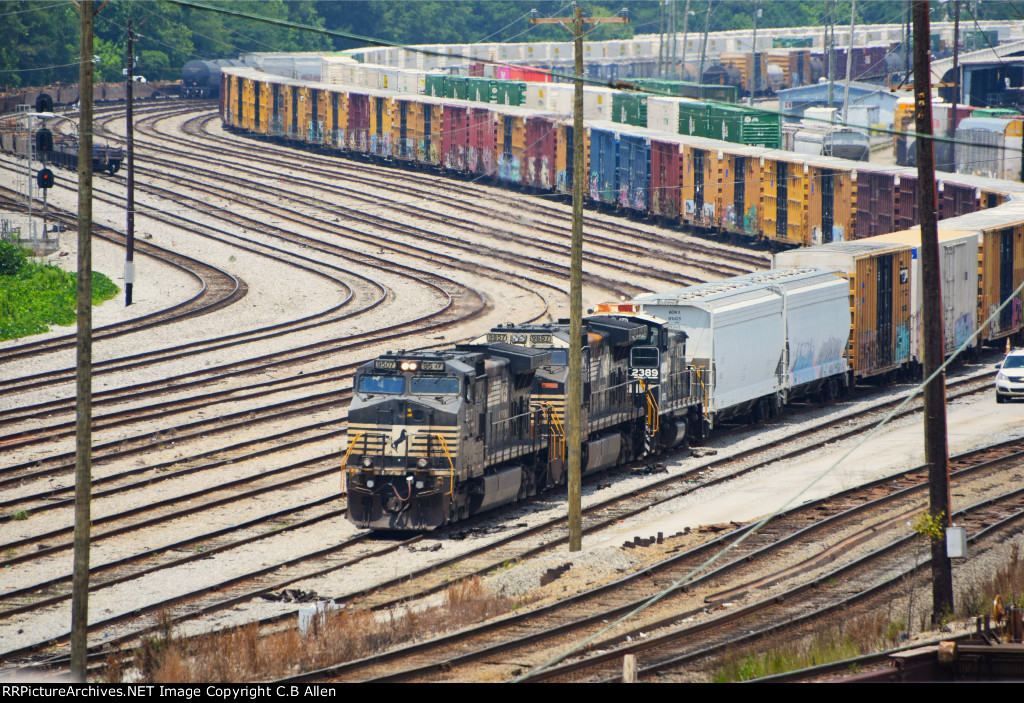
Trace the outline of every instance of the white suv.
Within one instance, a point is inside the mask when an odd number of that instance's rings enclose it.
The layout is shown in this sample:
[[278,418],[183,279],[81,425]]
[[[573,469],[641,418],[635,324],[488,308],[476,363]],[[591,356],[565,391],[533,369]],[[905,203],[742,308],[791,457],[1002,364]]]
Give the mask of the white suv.
[[1009,353],[1000,365],[995,381],[996,399],[998,404],[1012,398],[1024,397],[1024,350],[1016,350]]

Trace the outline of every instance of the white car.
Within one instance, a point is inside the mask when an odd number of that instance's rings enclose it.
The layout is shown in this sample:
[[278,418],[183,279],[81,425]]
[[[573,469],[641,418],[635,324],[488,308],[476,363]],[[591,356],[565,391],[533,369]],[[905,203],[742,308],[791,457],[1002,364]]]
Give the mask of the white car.
[[1018,398],[1024,398],[1024,350],[1016,350],[1009,353],[1000,365],[995,381],[996,399],[998,403],[1004,403],[1007,399]]

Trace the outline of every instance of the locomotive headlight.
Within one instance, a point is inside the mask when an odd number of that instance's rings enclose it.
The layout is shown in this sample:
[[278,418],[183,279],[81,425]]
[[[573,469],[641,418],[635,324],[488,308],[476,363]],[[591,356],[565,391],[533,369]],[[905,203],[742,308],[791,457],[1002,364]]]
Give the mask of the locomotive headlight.
[[373,465],[373,460],[372,458],[367,456],[362,459],[362,464],[364,468],[371,468]]
[[418,366],[416,362],[410,361],[405,361],[407,362],[402,362],[400,366],[401,370],[406,371],[416,371]]
[[428,462],[426,458],[419,458],[417,461],[417,466],[418,468],[423,469],[427,468],[428,464]]
[[420,479],[419,479],[415,481],[415,485],[416,489],[421,490],[424,488],[425,484],[424,480]]
[[374,479],[370,478],[368,478],[365,483],[366,487],[371,489],[374,487],[375,483]]

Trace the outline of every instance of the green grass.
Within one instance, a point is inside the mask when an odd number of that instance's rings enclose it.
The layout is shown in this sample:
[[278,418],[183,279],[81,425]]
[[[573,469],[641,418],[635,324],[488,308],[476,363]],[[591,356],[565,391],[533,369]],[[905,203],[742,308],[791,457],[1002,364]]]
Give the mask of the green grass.
[[[11,275],[0,275],[0,341],[48,332],[50,325],[73,325],[76,319],[77,275],[63,271],[56,267],[30,261],[22,265],[17,272]],[[117,295],[119,288],[102,274],[94,272],[92,276],[92,304],[98,304]]]
[[808,650],[795,647],[783,647],[777,650],[752,653],[727,661],[719,668],[713,679],[716,682],[736,682],[750,680],[858,656],[863,653],[849,637],[816,642]]

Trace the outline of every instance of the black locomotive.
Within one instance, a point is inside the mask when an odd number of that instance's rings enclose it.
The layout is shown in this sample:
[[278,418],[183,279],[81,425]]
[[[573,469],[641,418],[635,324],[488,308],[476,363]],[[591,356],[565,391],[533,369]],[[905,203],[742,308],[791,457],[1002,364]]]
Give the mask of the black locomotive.
[[698,371],[685,363],[685,334],[667,329],[663,321],[636,314],[587,317],[579,345],[570,344],[568,323],[497,327],[471,344],[440,352],[390,352],[360,367],[356,374],[348,430],[348,447],[342,466],[346,481],[349,519],[359,526],[391,530],[432,529],[566,483],[566,441],[564,421],[568,375],[568,355],[574,346],[582,356],[582,468],[584,473],[606,468],[685,441],[689,428],[701,429]]

